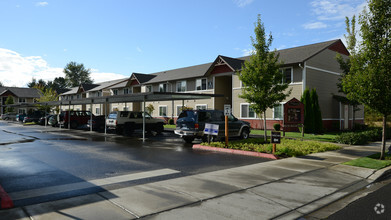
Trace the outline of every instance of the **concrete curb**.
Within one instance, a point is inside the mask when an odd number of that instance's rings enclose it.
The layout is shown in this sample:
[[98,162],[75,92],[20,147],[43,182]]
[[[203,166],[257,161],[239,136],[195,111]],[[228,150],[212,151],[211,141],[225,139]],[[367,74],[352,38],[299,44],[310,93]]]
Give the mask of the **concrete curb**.
[[274,159],[274,160],[279,159],[278,157],[272,154],[260,153],[259,152],[245,151],[233,149],[223,148],[213,147],[205,146],[198,144],[194,145],[193,144],[193,149],[203,150],[212,151],[222,152],[227,153],[243,155],[250,156],[261,157],[265,158]]

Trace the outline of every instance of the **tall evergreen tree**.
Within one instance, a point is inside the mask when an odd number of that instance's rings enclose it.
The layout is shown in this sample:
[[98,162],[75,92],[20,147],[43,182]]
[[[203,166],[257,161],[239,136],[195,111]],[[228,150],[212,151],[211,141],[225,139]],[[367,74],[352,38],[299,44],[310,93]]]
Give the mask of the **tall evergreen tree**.
[[313,133],[319,134],[323,132],[323,125],[321,112],[318,100],[318,96],[315,88],[314,87],[311,91],[310,95],[311,105],[313,117]]
[[290,94],[291,90],[287,90],[288,84],[282,81],[283,77],[283,73],[280,69],[280,64],[278,61],[279,56],[275,51],[270,53],[269,49],[273,39],[270,33],[268,38],[266,37],[264,25],[261,20],[261,16],[259,14],[258,17],[255,28],[255,39],[251,37],[252,44],[254,48],[254,51],[251,56],[249,61],[245,61],[242,67],[242,71],[238,73],[239,79],[243,82],[244,86],[242,93],[239,97],[244,99],[249,103],[253,103],[249,106],[259,115],[263,114],[264,122],[264,138],[267,142],[266,123],[266,110],[269,108],[273,108],[278,102],[282,101]]
[[314,131],[314,113],[312,109],[312,105],[310,93],[309,89],[308,88],[304,90],[304,91],[300,101],[304,104],[304,129],[305,133],[313,133]]
[[73,61],[68,63],[65,67],[63,71],[65,73],[65,77],[66,83],[68,87],[74,87],[78,86],[83,83],[87,83],[90,84],[94,81],[90,78],[91,71],[90,69],[86,69],[83,64],[79,64]]

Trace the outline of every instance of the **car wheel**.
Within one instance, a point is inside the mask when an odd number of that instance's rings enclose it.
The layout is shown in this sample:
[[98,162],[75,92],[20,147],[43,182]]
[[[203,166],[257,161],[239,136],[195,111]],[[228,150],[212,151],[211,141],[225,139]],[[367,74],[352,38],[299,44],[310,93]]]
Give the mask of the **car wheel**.
[[131,136],[133,134],[134,130],[131,124],[125,124],[124,128],[123,129],[123,135],[126,136]]
[[183,140],[187,143],[192,143],[193,142],[195,138],[193,137],[183,137]]
[[249,137],[249,135],[250,133],[248,128],[243,128],[240,136],[242,139],[248,139]]
[[78,127],[78,123],[76,121],[72,121],[70,125],[72,129],[76,129]]
[[164,130],[164,125],[160,123],[156,125],[155,131],[159,134],[161,134]]

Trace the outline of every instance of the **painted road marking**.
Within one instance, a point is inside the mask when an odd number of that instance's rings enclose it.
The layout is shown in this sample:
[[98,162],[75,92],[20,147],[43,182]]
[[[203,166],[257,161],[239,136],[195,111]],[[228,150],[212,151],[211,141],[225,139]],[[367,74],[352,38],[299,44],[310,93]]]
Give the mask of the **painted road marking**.
[[106,185],[136,180],[166,175],[173,174],[181,172],[180,171],[169,169],[160,169],[158,170],[148,171],[144,172],[124,175],[93,180],[82,182],[60,185],[47,187],[29,190],[14,192],[8,194],[14,201],[24,199],[31,198],[53,194],[66,192],[75,190],[79,190],[94,187],[98,187]]

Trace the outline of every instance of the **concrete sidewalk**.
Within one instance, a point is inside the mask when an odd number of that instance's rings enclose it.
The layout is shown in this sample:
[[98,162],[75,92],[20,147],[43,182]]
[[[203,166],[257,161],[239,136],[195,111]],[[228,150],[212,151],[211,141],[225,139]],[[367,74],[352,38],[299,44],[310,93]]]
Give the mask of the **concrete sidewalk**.
[[0,211],[0,219],[64,219],[133,219],[137,218],[160,219],[296,219],[323,207],[368,185],[383,175],[388,174],[389,168],[377,171],[371,169],[354,167],[339,164],[346,161],[378,152],[380,148],[380,143],[375,143],[365,146],[345,146],[342,150],[336,151],[312,154],[301,158],[291,158],[256,164],[173,179],[77,197]]

